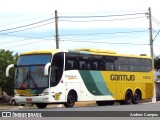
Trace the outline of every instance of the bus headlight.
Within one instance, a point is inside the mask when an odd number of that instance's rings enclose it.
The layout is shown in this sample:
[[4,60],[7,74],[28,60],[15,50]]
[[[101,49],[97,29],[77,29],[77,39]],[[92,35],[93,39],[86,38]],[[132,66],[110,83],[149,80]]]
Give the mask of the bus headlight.
[[14,92],[15,97],[16,96],[20,96],[20,93],[19,95],[15,89]]
[[16,93],[15,96],[20,96],[20,94]]
[[38,95],[41,96],[48,95],[50,93],[45,91],[40,94]]

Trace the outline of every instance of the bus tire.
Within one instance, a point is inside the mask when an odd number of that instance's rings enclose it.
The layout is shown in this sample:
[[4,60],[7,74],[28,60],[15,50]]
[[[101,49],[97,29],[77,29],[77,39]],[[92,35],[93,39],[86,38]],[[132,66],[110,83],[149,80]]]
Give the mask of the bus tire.
[[105,106],[106,105],[105,101],[96,101],[96,104],[99,106]]
[[133,103],[134,104],[138,104],[141,98],[141,92],[138,90],[136,90],[133,96],[132,104]]
[[42,109],[47,107],[47,104],[45,103],[36,103],[37,108]]
[[106,104],[109,105],[114,105],[115,101],[106,101]]
[[120,104],[123,105],[131,104],[133,96],[131,90],[127,90],[125,96],[125,100],[119,101]]
[[67,102],[64,103],[64,106],[67,107],[73,107],[76,101],[76,95],[74,91],[70,91],[68,94],[67,98]]

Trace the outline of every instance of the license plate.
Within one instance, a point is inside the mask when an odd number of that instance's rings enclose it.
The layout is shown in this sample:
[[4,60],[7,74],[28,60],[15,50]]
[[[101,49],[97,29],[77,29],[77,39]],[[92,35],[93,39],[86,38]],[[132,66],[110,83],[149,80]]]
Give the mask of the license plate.
[[32,100],[32,98],[26,98],[27,103],[28,102],[31,102]]

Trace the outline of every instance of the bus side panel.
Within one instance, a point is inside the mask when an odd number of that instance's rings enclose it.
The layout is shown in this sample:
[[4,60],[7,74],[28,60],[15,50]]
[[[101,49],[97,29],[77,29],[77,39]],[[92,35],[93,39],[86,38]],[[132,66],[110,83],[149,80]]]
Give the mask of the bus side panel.
[[[82,82],[81,87],[81,91],[84,91],[82,92],[84,93],[85,90],[86,93],[84,94],[82,94],[81,95],[82,99],[83,98],[82,96],[84,96],[86,94],[86,96],[90,95],[91,100],[114,100],[112,96],[111,98],[112,94],[106,85],[103,77],[100,71],[86,70],[79,70],[79,72],[81,76]],[[87,98],[86,99],[87,101]]]
[[64,71],[63,75],[62,80],[65,85],[65,91],[64,92],[65,96],[64,94],[65,99],[65,103],[67,101],[67,97],[69,92],[72,90],[76,92],[77,96],[77,101],[80,101],[81,87],[81,82],[82,84],[81,78],[78,71],[76,70],[66,70],[68,71]]
[[143,84],[143,92],[142,99],[151,98],[153,97],[153,84],[151,83],[145,83],[147,84]]
[[65,98],[66,100],[65,96],[65,92],[66,88],[65,83],[59,83],[57,86],[51,87],[51,92],[49,93],[51,93],[50,97],[50,101],[53,102],[65,102]]
[[124,100],[126,91],[129,89],[131,90],[133,94],[138,89],[140,90],[142,95],[142,99],[152,98],[153,96],[153,78],[152,71],[150,72],[123,72],[105,71],[101,71],[102,74],[105,81],[106,87],[107,85],[109,89],[113,95],[113,98],[116,100]]
[[70,71],[65,71],[63,76],[63,80],[66,85],[66,97],[67,99],[68,92],[71,90],[75,90],[77,94],[78,98],[78,101],[87,101],[104,100],[114,100],[111,96],[111,94],[105,83],[103,78],[100,72],[101,71],[97,71],[79,70],[80,71],[74,70],[68,70]]

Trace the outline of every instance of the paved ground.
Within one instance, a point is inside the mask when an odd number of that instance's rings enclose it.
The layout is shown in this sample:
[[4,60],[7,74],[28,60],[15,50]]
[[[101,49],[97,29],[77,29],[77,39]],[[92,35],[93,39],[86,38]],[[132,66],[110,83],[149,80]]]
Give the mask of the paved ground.
[[[14,106],[6,103],[4,104],[1,103],[0,106],[0,110],[7,110],[16,109],[14,110],[21,109],[32,109],[30,108],[34,109],[38,108],[34,105],[33,106],[29,104],[27,104],[24,106]],[[75,107],[78,106],[76,107],[81,106],[96,106],[96,103],[94,102],[79,102],[75,104]],[[50,104],[52,105],[48,105],[47,108],[63,107],[65,107],[61,104]]]
[[[36,109],[38,108],[34,105],[32,106],[29,104],[24,105],[26,106],[16,106],[10,105],[6,103],[4,104],[0,104],[0,110],[12,110],[27,109]],[[75,104],[75,107],[82,106],[96,106],[96,102],[79,102]],[[48,105],[47,108],[63,107],[65,107],[61,104],[50,104],[52,105]],[[151,102],[150,98],[149,100],[145,100],[141,101],[140,105],[142,103],[143,104],[147,104],[151,103]],[[119,104],[117,103],[119,102],[115,103],[115,105]]]

